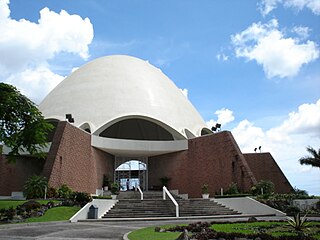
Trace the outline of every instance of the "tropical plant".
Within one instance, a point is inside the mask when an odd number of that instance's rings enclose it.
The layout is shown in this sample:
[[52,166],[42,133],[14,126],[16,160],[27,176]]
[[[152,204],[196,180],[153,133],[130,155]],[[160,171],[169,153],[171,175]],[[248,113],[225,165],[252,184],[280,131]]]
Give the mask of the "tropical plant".
[[111,189],[110,190],[113,195],[117,195],[119,191],[119,187],[118,183],[115,182],[111,184]]
[[287,217],[287,221],[289,226],[294,228],[297,231],[301,231],[308,226],[308,223],[306,221],[306,215],[303,215],[305,216],[301,218],[300,213],[297,213],[293,218],[289,217]]
[[320,147],[318,151],[310,146],[309,146],[306,148],[308,153],[312,155],[310,156],[306,156],[299,159],[300,164],[303,165],[311,165],[312,167],[316,167],[320,168]]
[[45,194],[45,190],[48,186],[47,180],[45,177],[41,176],[34,175],[27,179],[27,180],[24,186],[24,194],[27,199],[39,198],[43,198]]
[[169,182],[171,179],[170,178],[165,176],[165,177],[160,178],[160,179],[162,186],[166,186],[167,187]]
[[58,196],[60,198],[70,198],[71,195],[73,191],[65,184],[61,185],[57,190]]
[[8,161],[15,161],[15,156],[19,156],[19,152],[25,150],[35,156],[44,157],[42,150],[47,144],[47,134],[53,127],[50,123],[46,122],[35,104],[25,96],[20,93],[14,86],[0,82],[0,142],[2,142],[11,149],[8,155]]
[[261,180],[255,185],[251,188],[251,193],[254,195],[258,195],[262,194],[265,195],[269,195],[273,193],[274,191],[274,185],[271,181],[267,180]]
[[238,189],[237,184],[232,182],[229,186],[228,190],[224,193],[228,194],[239,194],[239,190]]
[[84,192],[73,192],[70,197],[75,203],[80,205],[81,207],[85,206],[88,202],[92,201],[92,197],[88,193]]
[[202,189],[201,187],[202,193],[203,194],[208,194],[209,193],[208,188],[208,184],[203,184]]

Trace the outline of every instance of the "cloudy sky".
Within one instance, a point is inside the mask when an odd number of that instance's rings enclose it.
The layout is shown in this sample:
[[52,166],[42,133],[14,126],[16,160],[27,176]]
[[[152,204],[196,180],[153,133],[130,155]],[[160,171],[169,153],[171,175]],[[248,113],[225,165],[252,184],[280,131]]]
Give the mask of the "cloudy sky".
[[262,146],[262,150],[271,152],[293,186],[306,190],[311,194],[320,194],[320,171],[311,167],[299,165],[298,159],[307,154],[305,147],[309,145],[319,150],[320,141],[320,0],[314,0],[215,0],[173,0],[150,1],[146,0],[68,0],[60,1],[38,0],[0,0],[0,80],[14,85],[38,104],[48,92],[75,69],[85,63],[98,57],[114,54],[126,54],[141,58],[160,68],[184,93],[195,106],[210,127],[217,122],[222,123],[222,130],[231,130],[243,152],[253,152],[255,147]]

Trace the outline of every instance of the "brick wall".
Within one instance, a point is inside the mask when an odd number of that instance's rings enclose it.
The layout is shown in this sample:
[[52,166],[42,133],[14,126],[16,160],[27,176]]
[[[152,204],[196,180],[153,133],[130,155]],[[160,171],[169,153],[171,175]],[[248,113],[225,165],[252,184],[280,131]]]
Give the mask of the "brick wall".
[[41,172],[44,164],[44,160],[37,159],[28,157],[21,157],[17,158],[15,163],[8,163],[4,155],[0,155],[0,196],[10,196],[12,192],[16,191],[20,192],[23,191],[23,187],[26,181],[30,176],[35,175],[39,175]]
[[187,193],[192,197],[201,197],[201,188],[203,184],[208,184],[210,194],[220,193],[221,188],[227,189],[232,182],[237,182],[238,186],[244,190],[248,190],[256,181],[231,133],[226,131],[225,131],[188,140],[188,150],[177,153],[166,154],[149,158],[149,187],[154,185],[159,186],[160,184],[159,178],[166,176],[170,178],[169,189],[178,189],[182,193]]
[[244,154],[244,156],[246,160],[253,172],[257,180],[257,181],[264,180],[268,180],[272,181],[275,185],[275,191],[281,193],[288,193],[293,190],[293,189],[291,185],[283,173],[274,159],[270,153],[252,153],[248,154]]

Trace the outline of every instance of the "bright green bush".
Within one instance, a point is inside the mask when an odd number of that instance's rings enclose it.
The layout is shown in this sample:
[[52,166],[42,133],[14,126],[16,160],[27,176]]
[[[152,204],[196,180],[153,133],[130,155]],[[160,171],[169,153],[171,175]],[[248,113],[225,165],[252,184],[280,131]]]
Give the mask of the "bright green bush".
[[253,195],[267,195],[265,196],[272,194],[274,191],[274,185],[271,181],[265,180],[261,180],[255,185],[251,188],[251,191]]
[[57,193],[59,198],[66,198],[64,199],[70,198],[73,191],[65,184],[61,185],[57,190]]

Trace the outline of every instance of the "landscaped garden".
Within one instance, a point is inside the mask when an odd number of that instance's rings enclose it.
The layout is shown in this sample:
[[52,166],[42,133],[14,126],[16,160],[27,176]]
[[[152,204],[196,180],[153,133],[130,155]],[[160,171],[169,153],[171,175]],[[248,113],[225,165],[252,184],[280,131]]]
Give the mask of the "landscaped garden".
[[290,224],[289,222],[284,221],[282,222],[244,222],[234,223],[204,222],[200,222],[187,225],[180,225],[176,226],[172,225],[167,225],[159,227],[148,227],[131,232],[127,237],[131,240],[139,240],[143,239],[154,240],[177,240],[175,239],[184,240],[190,239],[200,240],[219,239],[230,240],[239,239],[244,240],[244,239],[267,240],[309,240],[320,239],[320,222],[302,222],[294,224]]
[[[63,185],[56,189],[51,187],[48,188],[46,178],[39,176],[31,176],[26,182],[24,189],[24,196],[29,200],[0,200],[0,224],[9,223],[34,222],[60,221],[69,219],[87,203],[92,200],[91,196],[89,194],[82,192],[73,192],[67,185]],[[44,196],[49,199],[40,199]]]

